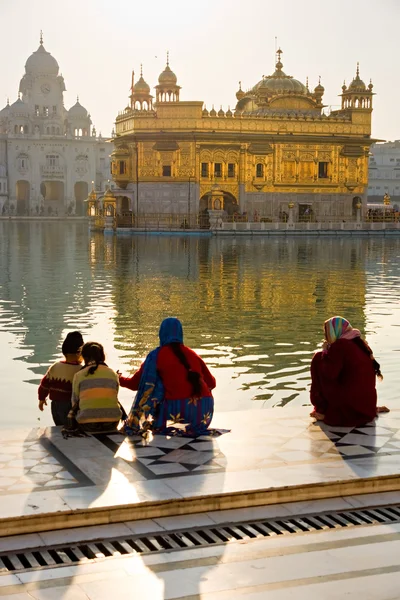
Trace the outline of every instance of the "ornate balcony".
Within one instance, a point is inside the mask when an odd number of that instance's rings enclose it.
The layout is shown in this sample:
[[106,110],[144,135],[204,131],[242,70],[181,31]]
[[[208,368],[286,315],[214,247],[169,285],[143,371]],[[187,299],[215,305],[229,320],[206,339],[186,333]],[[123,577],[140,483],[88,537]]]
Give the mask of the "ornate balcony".
[[51,178],[64,178],[64,167],[60,166],[41,165],[40,169],[42,177]]

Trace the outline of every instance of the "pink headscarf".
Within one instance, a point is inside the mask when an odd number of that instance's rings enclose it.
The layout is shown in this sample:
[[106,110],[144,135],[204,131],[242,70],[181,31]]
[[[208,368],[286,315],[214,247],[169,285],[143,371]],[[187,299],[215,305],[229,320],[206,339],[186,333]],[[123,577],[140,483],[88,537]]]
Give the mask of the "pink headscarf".
[[336,316],[325,321],[324,326],[326,340],[330,346],[332,344],[339,339],[345,339],[350,340],[361,336],[361,332],[357,329],[354,329],[348,321],[342,317]]

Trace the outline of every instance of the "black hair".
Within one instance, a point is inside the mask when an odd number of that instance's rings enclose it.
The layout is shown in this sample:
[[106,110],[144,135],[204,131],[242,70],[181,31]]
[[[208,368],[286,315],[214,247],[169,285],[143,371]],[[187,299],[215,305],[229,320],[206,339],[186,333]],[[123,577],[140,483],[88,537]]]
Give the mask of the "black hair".
[[202,379],[201,374],[196,371],[192,370],[185,355],[179,342],[173,342],[169,344],[169,345],[173,352],[180,362],[187,370],[187,378],[189,382],[192,386],[192,390],[193,396],[197,397],[201,397],[202,384],[201,386]]
[[82,352],[82,356],[85,362],[85,367],[90,366],[88,370],[88,374],[94,374],[98,366],[101,364],[105,365],[105,355],[103,346],[101,344],[94,342],[89,342],[83,345]]
[[380,369],[380,365],[376,360],[373,355],[373,353],[371,349],[367,343],[361,338],[357,337],[352,340],[364,353],[365,353],[371,358],[376,376],[381,380],[383,379],[383,376]]
[[82,335],[79,331],[74,331],[69,333],[68,333],[62,345],[62,352],[65,357],[68,354],[77,354],[80,352],[84,342]]

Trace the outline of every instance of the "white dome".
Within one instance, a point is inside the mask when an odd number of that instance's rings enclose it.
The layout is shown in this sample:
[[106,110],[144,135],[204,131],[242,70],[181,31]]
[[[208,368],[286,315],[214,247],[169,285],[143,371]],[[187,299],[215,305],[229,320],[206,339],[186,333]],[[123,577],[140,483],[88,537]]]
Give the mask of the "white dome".
[[0,111],[0,119],[6,118],[8,115],[10,111],[10,106],[8,102],[7,102],[6,106]]
[[77,100],[76,104],[71,107],[68,112],[68,116],[69,118],[78,119],[85,119],[88,117],[88,113],[86,109],[79,103],[79,100]]
[[23,115],[28,115],[30,111],[29,106],[25,103],[19,98],[9,107],[11,115],[12,114],[16,114],[20,115],[25,114]]
[[38,74],[53,75],[57,76],[59,71],[59,66],[56,60],[50,53],[45,50],[43,45],[41,43],[38,50],[31,55],[27,60],[25,66],[25,70],[27,74]]

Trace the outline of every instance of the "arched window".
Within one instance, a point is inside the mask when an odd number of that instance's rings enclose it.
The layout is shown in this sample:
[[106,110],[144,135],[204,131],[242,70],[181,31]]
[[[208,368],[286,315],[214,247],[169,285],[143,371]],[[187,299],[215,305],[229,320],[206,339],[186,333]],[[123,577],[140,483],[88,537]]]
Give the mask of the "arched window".
[[119,174],[122,175],[126,173],[126,165],[125,161],[119,161]]
[[24,134],[28,134],[29,128],[28,130],[28,125],[25,125],[23,129]]
[[261,178],[264,177],[264,165],[261,163],[257,163],[256,168],[256,176],[257,178]]
[[18,125],[15,125],[14,128],[14,133],[17,134],[18,132]]

